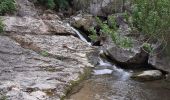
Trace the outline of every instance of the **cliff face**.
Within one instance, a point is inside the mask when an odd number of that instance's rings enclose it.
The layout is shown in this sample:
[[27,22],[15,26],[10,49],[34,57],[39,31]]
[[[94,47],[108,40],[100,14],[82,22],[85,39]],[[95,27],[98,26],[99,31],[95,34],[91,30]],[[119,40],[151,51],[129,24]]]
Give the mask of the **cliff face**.
[[88,12],[92,14],[92,15],[99,16],[106,16],[115,12],[115,13],[119,13],[123,11],[122,10],[123,0],[73,0],[73,6],[74,4],[73,8],[74,7],[78,10],[83,10]]

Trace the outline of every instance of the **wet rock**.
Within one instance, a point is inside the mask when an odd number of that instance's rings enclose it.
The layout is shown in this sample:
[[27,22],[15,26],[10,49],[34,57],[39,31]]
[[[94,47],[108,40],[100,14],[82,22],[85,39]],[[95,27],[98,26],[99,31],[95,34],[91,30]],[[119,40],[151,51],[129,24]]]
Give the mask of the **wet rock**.
[[76,9],[80,10],[84,10],[91,13],[92,15],[97,16],[104,16],[106,17],[108,15],[114,13],[112,12],[116,12],[117,13],[122,11],[123,0],[73,0],[73,4]]
[[81,28],[86,31],[88,31],[90,28],[91,27],[94,25],[95,21],[95,20],[92,15],[88,14],[82,14],[84,15],[81,14],[76,15],[78,16],[74,16],[71,18],[71,22],[72,26],[73,26],[80,29]]
[[9,34],[9,33],[26,34],[26,33],[29,34],[50,34],[67,35],[75,35],[75,31],[73,30],[72,29],[67,23],[64,23],[58,20],[45,20],[39,19],[32,17],[14,17],[4,16],[2,17],[3,21],[4,25],[5,25],[4,30],[5,32]]
[[147,70],[149,71],[145,71],[137,73],[136,73],[133,75],[131,77],[137,80],[143,81],[147,81],[156,80],[163,78],[163,75],[161,71],[157,70]]

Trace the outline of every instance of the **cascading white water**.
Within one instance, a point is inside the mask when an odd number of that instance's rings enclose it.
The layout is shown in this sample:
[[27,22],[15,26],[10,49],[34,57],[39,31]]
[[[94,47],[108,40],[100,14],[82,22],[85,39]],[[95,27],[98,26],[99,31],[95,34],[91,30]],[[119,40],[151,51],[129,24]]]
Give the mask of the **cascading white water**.
[[[121,76],[121,80],[125,80],[129,78],[130,74],[131,73],[127,72],[120,68],[118,68],[114,65],[113,65],[109,62],[108,61],[104,61],[101,57],[98,57],[99,61],[99,66],[102,67],[102,66],[105,67],[111,67],[114,69],[110,69],[104,68],[105,69],[94,70],[94,74],[93,72],[94,75],[99,75],[110,74],[114,71],[115,71],[120,74],[123,74]],[[89,45],[91,45],[91,43],[86,40],[81,34],[81,33],[71,26],[69,25],[71,24],[67,24],[67,26],[71,28],[79,37],[81,40],[85,42]],[[100,53],[103,53],[103,50],[100,50]]]
[[110,69],[102,69],[100,70],[94,70],[94,74],[93,72],[94,75],[99,75],[110,74],[114,71]]
[[68,26],[78,35],[81,40],[85,42],[89,45],[91,45],[91,43],[86,40],[79,31],[74,28],[71,26],[69,25],[71,24],[67,24],[67,26]]
[[[103,69],[95,70],[94,69],[94,73],[92,74],[97,75],[112,74],[113,72],[113,74],[118,76],[120,80],[124,81],[128,79],[129,79],[129,78],[131,75],[131,73],[120,68],[119,68],[107,61],[105,61],[100,57],[98,57],[99,61],[99,67],[100,67]],[[103,52],[103,50],[100,50],[101,55]],[[108,68],[105,68],[106,66]],[[103,66],[104,68],[102,68]]]

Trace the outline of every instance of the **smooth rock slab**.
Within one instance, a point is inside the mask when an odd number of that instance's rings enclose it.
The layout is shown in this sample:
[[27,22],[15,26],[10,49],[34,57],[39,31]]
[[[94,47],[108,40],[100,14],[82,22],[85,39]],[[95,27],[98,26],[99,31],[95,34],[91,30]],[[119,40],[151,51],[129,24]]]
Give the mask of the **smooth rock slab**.
[[158,70],[147,70],[149,71],[145,71],[137,73],[136,73],[133,75],[131,77],[137,80],[146,81],[157,80],[162,78],[163,76],[162,72]]
[[23,34],[37,34],[39,35],[46,34],[50,35],[49,34],[68,35],[76,35],[74,30],[72,30],[72,28],[67,24],[69,23],[63,23],[62,21],[55,19],[57,20],[48,20],[37,18],[32,17],[28,16],[22,17],[11,16],[13,17],[7,16],[3,16],[2,19],[5,26],[4,28],[4,32],[6,32],[6,34],[12,33]]
[[[68,60],[70,61],[65,61],[53,58],[54,57],[45,57],[30,49],[26,49],[22,47],[21,46],[20,44],[8,37],[4,36],[0,36],[0,88],[0,92],[10,100],[42,100],[46,98],[50,98],[46,100],[59,100],[60,97],[64,95],[65,91],[70,85],[70,81],[79,79],[79,75],[83,73],[84,68],[88,66],[89,65],[85,65],[88,64],[87,59],[83,58],[84,59],[84,63],[78,62],[80,63],[78,63],[71,59]],[[52,96],[47,95],[45,91],[52,91]],[[48,47],[49,48],[54,48],[50,45],[43,45]],[[45,97],[41,99],[40,97],[42,96],[42,92],[44,92],[43,97]],[[38,94],[34,92],[39,91]],[[53,45],[56,47],[57,49],[57,45]],[[37,99],[37,97],[40,98],[40,99]],[[35,95],[31,95],[31,93],[33,94]],[[41,91],[41,96],[40,94]]]

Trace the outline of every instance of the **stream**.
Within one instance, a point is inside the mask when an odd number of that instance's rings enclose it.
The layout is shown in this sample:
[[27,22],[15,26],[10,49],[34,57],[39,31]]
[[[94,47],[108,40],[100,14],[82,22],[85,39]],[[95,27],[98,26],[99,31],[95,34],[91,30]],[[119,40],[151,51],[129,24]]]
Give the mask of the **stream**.
[[90,77],[83,81],[78,85],[73,88],[67,96],[65,100],[170,100],[170,83],[169,81],[165,79],[152,81],[145,81],[145,82],[134,80],[131,78],[130,78],[133,73],[137,71],[137,72],[142,70],[128,70],[122,69],[99,57],[99,64],[95,66],[92,73]]

